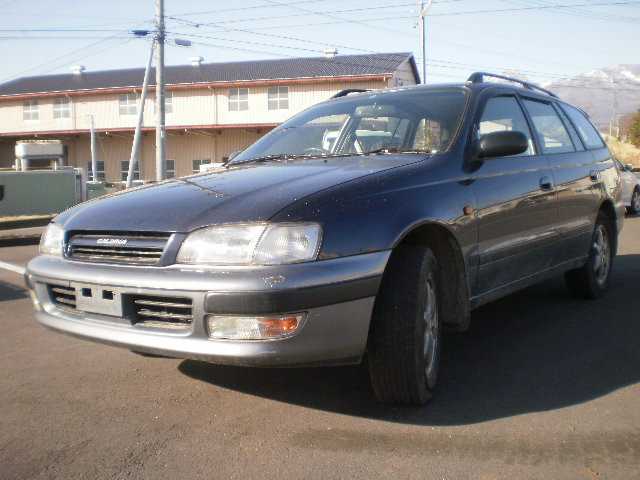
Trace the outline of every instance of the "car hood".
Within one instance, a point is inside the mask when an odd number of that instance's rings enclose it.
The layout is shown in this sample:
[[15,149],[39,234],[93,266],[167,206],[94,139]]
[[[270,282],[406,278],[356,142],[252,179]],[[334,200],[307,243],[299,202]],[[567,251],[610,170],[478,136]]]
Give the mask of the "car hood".
[[55,221],[68,230],[121,231],[174,232],[188,232],[206,225],[228,223],[266,221],[287,206],[306,196],[345,182],[393,168],[419,161],[425,157],[416,155],[376,155],[287,161],[279,162],[252,163],[224,168],[209,173],[172,180],[119,193],[81,204],[60,214]]

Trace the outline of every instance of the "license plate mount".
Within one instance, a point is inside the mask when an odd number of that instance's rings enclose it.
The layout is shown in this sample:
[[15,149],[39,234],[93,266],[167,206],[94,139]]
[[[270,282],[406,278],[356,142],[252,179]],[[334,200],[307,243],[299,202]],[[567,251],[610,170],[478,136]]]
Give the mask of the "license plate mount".
[[75,289],[76,297],[76,309],[80,311],[118,317],[123,317],[123,312],[122,296],[119,289],[113,287],[90,284],[86,284],[72,283],[71,286]]

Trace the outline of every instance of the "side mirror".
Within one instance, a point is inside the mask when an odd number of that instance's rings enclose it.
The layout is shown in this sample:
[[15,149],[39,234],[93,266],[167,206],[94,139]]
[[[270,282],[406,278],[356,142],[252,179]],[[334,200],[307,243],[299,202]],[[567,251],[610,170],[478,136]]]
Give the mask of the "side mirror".
[[632,164],[625,164],[625,169],[630,172],[632,172],[634,169],[634,165]]
[[529,148],[528,139],[522,132],[516,131],[499,131],[483,135],[478,142],[477,147],[477,154],[479,158],[485,158],[511,156],[520,154],[524,152]]

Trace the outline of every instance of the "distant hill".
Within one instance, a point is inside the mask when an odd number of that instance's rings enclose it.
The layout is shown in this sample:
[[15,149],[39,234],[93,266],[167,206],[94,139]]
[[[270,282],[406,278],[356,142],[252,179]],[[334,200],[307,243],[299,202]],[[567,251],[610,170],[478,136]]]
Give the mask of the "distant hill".
[[640,64],[631,65],[627,64],[604,68],[576,76],[571,79],[557,81],[544,86],[560,96],[563,100],[581,107],[588,113],[596,125],[603,131],[608,129],[609,123],[615,112],[625,115],[637,111],[640,107]]

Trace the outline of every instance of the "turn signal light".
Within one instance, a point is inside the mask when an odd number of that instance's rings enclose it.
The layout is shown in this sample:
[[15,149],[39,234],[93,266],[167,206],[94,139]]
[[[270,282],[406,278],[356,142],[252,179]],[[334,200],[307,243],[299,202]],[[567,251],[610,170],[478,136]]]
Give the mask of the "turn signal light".
[[298,314],[277,315],[261,316],[243,316],[221,315],[208,315],[206,319],[209,337],[213,339],[244,340],[264,340],[281,338],[289,336],[296,332],[301,326],[304,320],[305,314]]

